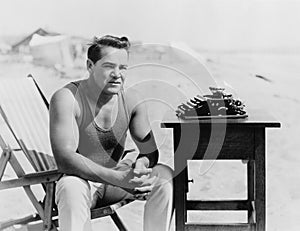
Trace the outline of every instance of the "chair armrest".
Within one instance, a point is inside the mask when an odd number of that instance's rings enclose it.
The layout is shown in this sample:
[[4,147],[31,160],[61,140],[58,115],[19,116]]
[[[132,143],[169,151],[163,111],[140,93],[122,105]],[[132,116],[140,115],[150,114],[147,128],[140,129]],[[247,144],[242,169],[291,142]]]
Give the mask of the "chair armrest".
[[48,183],[57,181],[62,175],[62,173],[59,173],[58,170],[52,170],[50,171],[42,171],[40,172],[27,174],[17,179],[15,179],[3,181],[0,182],[0,190],[12,188],[28,186],[36,184],[44,183]]

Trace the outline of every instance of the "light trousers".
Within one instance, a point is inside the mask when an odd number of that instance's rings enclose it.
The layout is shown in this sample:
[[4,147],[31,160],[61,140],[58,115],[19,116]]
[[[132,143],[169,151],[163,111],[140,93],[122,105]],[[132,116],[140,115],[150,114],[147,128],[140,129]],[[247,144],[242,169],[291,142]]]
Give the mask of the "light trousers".
[[[56,186],[56,192],[55,201],[58,207],[59,226],[61,231],[92,231],[91,214],[90,209],[116,203],[124,199],[129,198],[134,199],[133,195],[118,187],[109,185],[96,184],[75,176],[64,175],[58,182]],[[144,210],[143,229],[145,231],[165,231],[169,230],[173,212],[173,172],[169,167],[158,163],[153,169],[151,175],[157,177],[154,187],[147,199]]]

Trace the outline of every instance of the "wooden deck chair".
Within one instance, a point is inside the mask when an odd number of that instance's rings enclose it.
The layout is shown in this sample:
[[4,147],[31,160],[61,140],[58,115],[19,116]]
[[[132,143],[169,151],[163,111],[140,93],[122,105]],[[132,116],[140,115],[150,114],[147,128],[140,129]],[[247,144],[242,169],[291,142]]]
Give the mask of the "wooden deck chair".
[[[57,167],[54,159],[51,153],[48,125],[49,120],[47,100],[36,86],[33,79],[22,79],[12,80],[4,79],[0,81],[0,114],[4,122],[0,123],[0,145],[2,152],[0,159],[0,190],[18,187],[22,187],[35,208],[37,214],[14,220],[0,223],[0,230],[18,224],[28,224],[29,229],[35,225],[30,226],[31,222],[42,220],[43,230],[57,230],[58,223],[57,220],[57,210],[54,201],[55,184],[62,174],[57,171]],[[119,208],[133,201],[131,200],[124,200],[116,204],[91,210],[91,217],[93,219],[110,215],[119,230],[127,230],[116,211]],[[43,201],[38,201],[30,186],[36,184],[41,184],[45,192],[45,196]],[[1,181],[3,175],[8,162],[11,165],[18,178],[9,180]],[[24,154],[32,167],[31,171],[25,171],[19,161],[20,153]],[[9,135],[3,128],[4,123],[8,129]],[[9,144],[13,144],[17,148],[12,148]],[[2,136],[11,138],[5,140]]]

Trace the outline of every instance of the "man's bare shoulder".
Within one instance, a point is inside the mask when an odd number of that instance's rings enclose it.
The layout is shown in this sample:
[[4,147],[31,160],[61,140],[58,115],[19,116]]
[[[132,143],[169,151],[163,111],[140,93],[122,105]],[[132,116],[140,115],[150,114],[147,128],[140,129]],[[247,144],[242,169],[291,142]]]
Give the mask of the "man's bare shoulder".
[[52,107],[52,110],[64,112],[72,110],[72,112],[76,114],[78,111],[78,104],[73,93],[72,92],[69,88],[63,87],[55,92],[51,98],[50,105],[50,110]]
[[75,100],[75,98],[71,91],[67,88],[63,87],[64,88],[59,89],[52,95],[51,100],[51,104],[55,103],[62,104],[68,103]]

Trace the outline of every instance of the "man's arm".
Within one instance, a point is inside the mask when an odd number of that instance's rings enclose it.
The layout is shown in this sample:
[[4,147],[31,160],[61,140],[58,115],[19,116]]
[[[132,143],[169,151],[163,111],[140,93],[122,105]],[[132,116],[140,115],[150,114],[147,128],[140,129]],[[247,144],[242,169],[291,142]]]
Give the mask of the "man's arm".
[[69,90],[64,88],[56,92],[51,99],[50,108],[50,137],[52,149],[59,170],[64,173],[71,175],[76,175],[84,179],[99,182],[105,182],[125,188],[134,188],[139,185],[130,182],[134,175],[130,169],[122,171],[107,168],[98,164],[76,152],[78,146],[79,138],[78,126],[76,121],[76,117],[80,112],[79,107],[73,95]]
[[71,92],[67,89],[61,89],[54,94],[50,103],[50,137],[52,149],[59,170],[64,173],[72,175],[77,175],[85,179],[100,182],[106,181],[110,170],[98,165],[92,161],[76,152],[77,146],[78,148],[79,136],[78,127],[76,121],[76,113],[78,113],[78,106]]
[[[136,165],[143,165],[148,168],[149,167],[151,168],[158,163],[159,154],[153,133],[151,129],[150,123],[148,118],[148,114],[146,105],[143,101],[142,103],[136,102],[132,111],[132,115],[129,128],[131,135],[139,150],[140,154],[138,155]],[[137,93],[132,93],[134,94],[135,102],[139,97]]]

